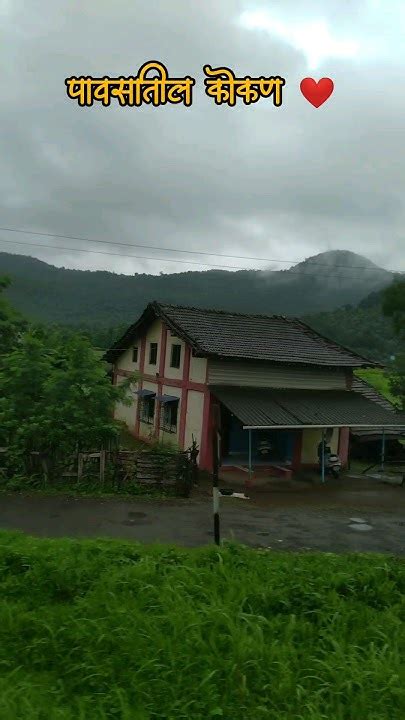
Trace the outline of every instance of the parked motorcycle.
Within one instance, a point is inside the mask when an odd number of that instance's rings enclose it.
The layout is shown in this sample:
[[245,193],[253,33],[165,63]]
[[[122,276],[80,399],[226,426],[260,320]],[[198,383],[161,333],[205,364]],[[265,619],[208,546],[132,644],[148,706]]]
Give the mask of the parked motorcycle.
[[[340,459],[337,455],[331,454],[326,458],[325,465],[325,474],[331,474],[334,478],[338,479],[340,475],[341,469],[342,464]],[[322,465],[320,465],[320,470],[322,473]]]
[[[325,476],[330,475],[337,479],[339,478],[341,470],[342,463],[338,455],[331,452],[331,448],[325,444],[324,449],[324,458]],[[319,467],[319,471],[322,475],[322,443],[320,443],[318,449]]]
[[271,446],[270,442],[266,439],[259,441],[258,448],[258,454],[260,458],[264,459],[268,459],[270,455],[271,451]]

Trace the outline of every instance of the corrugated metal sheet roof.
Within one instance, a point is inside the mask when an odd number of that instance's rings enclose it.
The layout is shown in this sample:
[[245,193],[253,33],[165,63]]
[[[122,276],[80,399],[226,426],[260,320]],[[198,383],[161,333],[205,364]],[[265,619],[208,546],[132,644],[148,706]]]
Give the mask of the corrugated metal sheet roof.
[[211,388],[214,395],[247,427],[350,427],[354,426],[369,427],[382,427],[405,426],[405,416],[386,409],[355,392],[349,391],[317,390],[280,390],[252,388],[224,387]]
[[359,355],[322,336],[297,319],[278,316],[252,315],[163,304],[155,302],[149,304],[141,317],[110,350],[106,355],[106,359],[113,362],[127,346],[157,317],[161,318],[169,328],[190,345],[198,355],[215,357],[260,360],[271,362],[332,367],[372,367],[378,364]]
[[361,394],[368,399],[378,404],[391,412],[394,408],[395,409],[393,404],[386,398],[375,388],[366,381],[355,376],[353,378],[352,390]]
[[[382,434],[383,434],[381,429],[357,429],[352,430],[352,435],[360,440],[364,440],[365,441],[369,440],[373,440],[377,441],[382,439]],[[387,429],[384,434],[386,440],[397,439],[405,437],[405,430],[398,429]]]

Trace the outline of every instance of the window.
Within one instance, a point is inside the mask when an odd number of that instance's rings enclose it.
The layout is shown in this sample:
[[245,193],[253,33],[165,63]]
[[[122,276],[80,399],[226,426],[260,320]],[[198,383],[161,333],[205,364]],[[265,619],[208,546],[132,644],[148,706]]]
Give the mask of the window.
[[180,368],[181,354],[181,345],[179,344],[173,344],[171,347],[171,359],[170,366],[173,368]]
[[133,363],[137,363],[138,359],[138,346],[134,346],[132,350],[132,361]]
[[163,405],[163,416],[162,429],[167,432],[175,433],[177,429],[178,416],[178,412],[179,400],[168,402]]
[[140,401],[139,411],[139,415],[140,421],[149,424],[153,424],[154,420],[155,410],[155,396],[147,396]]
[[152,365],[156,365],[157,361],[157,357],[158,343],[150,343],[149,358],[149,364]]

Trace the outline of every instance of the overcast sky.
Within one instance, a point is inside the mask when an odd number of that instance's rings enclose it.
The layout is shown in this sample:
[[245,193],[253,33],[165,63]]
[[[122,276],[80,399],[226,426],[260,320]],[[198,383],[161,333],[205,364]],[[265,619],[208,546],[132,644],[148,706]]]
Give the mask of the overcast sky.
[[[200,267],[186,262],[266,268],[265,263],[218,257],[218,253],[296,261],[329,249],[351,249],[390,269],[405,270],[405,122],[405,4],[397,0],[293,0],[147,0],[0,0],[2,110],[0,144],[0,226],[106,241],[209,252],[210,257],[0,232],[0,250],[32,255],[59,266],[120,272],[173,272]],[[73,75],[136,75],[141,64],[151,59],[163,62],[172,76],[192,75],[197,81],[193,106],[122,108],[118,106],[82,108],[67,98],[64,79]],[[282,108],[274,107],[271,98],[250,106],[219,107],[203,93],[203,65],[231,67],[237,75],[280,75],[286,79]],[[332,78],[336,88],[331,98],[317,110],[302,97],[298,85],[305,76]],[[60,249],[8,244],[16,241],[56,245]],[[157,258],[150,261],[122,256],[130,254]],[[289,263],[266,263],[281,270]],[[68,251],[67,247],[84,248],[86,252]]]

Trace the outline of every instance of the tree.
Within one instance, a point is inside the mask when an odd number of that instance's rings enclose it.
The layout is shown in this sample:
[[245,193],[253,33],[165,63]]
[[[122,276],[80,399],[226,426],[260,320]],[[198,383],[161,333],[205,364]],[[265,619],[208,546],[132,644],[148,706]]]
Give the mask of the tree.
[[386,289],[383,295],[383,311],[385,315],[392,318],[395,331],[399,334],[405,331],[405,280],[401,280],[394,283]]
[[401,410],[405,411],[405,353],[402,353],[395,359],[390,377],[390,387],[392,392],[399,401]]
[[394,283],[383,293],[383,311],[385,315],[392,318],[394,329],[400,339],[401,345],[401,351],[396,355],[392,371],[390,377],[390,383],[393,394],[398,398],[402,410],[405,410],[405,309],[405,281],[401,280]]
[[121,426],[113,420],[113,410],[115,402],[120,401],[129,404],[128,389],[134,378],[129,378],[119,386],[113,386],[107,374],[105,364],[98,359],[89,341],[80,335],[73,335],[68,339],[56,331],[46,333],[44,328],[25,333],[18,345],[4,357],[3,366],[0,370],[0,444],[9,447],[8,455],[14,471],[27,474],[29,468],[31,453],[38,452],[47,460],[49,476],[56,477],[69,458],[78,448],[85,450],[101,448],[118,435]]
[[0,363],[1,361],[1,356],[10,351],[15,347],[22,333],[26,328],[27,324],[20,314],[15,310],[4,296],[3,292],[10,284],[10,279],[7,277],[0,277]]

